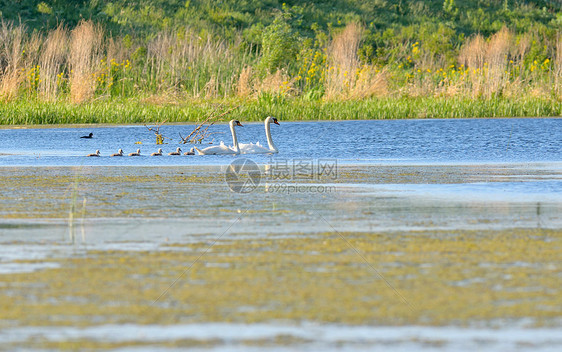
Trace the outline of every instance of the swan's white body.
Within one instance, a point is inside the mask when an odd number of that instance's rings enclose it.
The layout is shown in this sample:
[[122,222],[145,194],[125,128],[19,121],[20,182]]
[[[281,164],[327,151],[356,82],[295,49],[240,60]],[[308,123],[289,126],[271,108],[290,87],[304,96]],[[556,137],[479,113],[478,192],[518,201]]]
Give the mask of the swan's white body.
[[112,154],[111,157],[114,157],[123,156],[123,150],[121,149],[119,149],[117,153]]
[[254,144],[252,143],[245,144],[244,142],[239,145],[241,154],[250,154],[273,153],[278,153],[278,149],[273,142],[271,135],[270,126],[272,122],[279,125],[277,119],[269,115],[264,122],[267,141],[268,143],[268,148],[264,147],[258,142]]
[[238,147],[238,149],[230,147],[226,145],[221,141],[219,145],[208,147],[201,150],[196,147],[195,148],[199,155],[209,155],[230,154],[239,154],[240,152]]
[[151,153],[151,156],[162,156],[162,152],[163,152],[161,148],[159,148],[157,152],[155,152]]
[[169,155],[181,155],[181,148],[180,150],[179,146],[175,152],[171,152],[167,154]]
[[195,146],[194,148],[199,155],[210,155],[235,154],[240,154],[240,150],[235,130],[235,126],[242,126],[239,121],[235,120],[231,120],[229,123],[230,128],[233,140],[233,147],[227,146],[221,141],[219,145],[215,146],[208,147],[203,149],[199,149]]

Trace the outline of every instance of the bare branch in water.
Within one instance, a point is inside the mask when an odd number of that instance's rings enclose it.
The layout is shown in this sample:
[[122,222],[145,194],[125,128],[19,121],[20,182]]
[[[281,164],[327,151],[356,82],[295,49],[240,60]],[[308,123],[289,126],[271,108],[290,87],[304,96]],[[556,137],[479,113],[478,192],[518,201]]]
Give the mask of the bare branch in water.
[[196,127],[186,138],[182,137],[180,132],[180,137],[183,144],[192,143],[200,143],[206,138],[215,133],[208,132],[209,127],[213,125],[216,121],[232,112],[240,107],[239,105],[228,110],[218,115],[215,113],[222,107],[222,103],[212,112],[199,124]]
[[156,136],[156,144],[163,144],[164,141],[164,137],[165,138],[171,139],[170,138],[163,136],[159,131],[161,126],[166,122],[167,122],[167,119],[166,119],[157,125],[152,127],[150,127],[145,124],[144,126],[150,131],[154,132]]

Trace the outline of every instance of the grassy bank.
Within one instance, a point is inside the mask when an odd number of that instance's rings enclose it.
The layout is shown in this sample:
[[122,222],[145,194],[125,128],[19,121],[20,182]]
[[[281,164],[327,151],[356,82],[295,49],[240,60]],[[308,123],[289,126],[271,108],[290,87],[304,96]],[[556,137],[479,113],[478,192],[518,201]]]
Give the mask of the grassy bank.
[[326,120],[371,119],[441,118],[494,117],[520,117],[525,116],[542,117],[562,115],[562,103],[550,99],[532,98],[510,100],[505,98],[476,100],[461,98],[422,98],[377,98],[358,101],[338,101],[334,102],[312,101],[301,99],[263,99],[244,101],[238,99],[220,100],[188,100],[158,104],[141,100],[118,100],[98,101],[81,104],[61,102],[53,103],[41,101],[30,101],[18,100],[0,104],[0,123],[4,125],[101,123],[126,124],[160,122],[165,120],[169,122],[198,122],[216,110],[225,111],[231,108],[236,108],[223,119],[237,118],[243,121],[259,121],[269,114],[284,120]]

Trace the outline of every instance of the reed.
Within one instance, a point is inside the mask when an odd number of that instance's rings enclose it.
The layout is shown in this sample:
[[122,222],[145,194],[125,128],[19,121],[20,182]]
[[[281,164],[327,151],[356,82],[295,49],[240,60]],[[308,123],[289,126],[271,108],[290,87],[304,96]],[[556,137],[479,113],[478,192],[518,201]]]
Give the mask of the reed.
[[288,92],[291,88],[290,83],[290,78],[288,74],[279,70],[274,73],[266,75],[263,79],[256,81],[254,85],[254,91],[258,92],[259,95],[282,95]]
[[253,71],[251,66],[247,66],[242,69],[239,75],[238,81],[236,87],[236,96],[244,98],[251,96],[254,91],[252,88]]
[[508,57],[511,57],[510,52],[510,48],[513,47],[513,34],[505,27],[491,37],[487,45],[486,50],[484,75],[485,77],[485,88],[483,93],[484,97],[489,98],[496,95],[500,95],[503,89],[509,80],[507,69]]
[[25,30],[23,26],[15,26],[10,23],[2,21],[0,25],[0,66],[2,69],[0,73],[0,99],[5,100],[11,100],[17,97],[19,89],[24,77],[22,73],[22,67],[23,43]]
[[360,43],[363,30],[361,26],[355,23],[351,23],[339,34],[335,36],[327,51],[328,53],[327,66],[321,74],[324,79],[324,100],[331,100],[337,99],[346,100],[355,100],[368,98],[376,96],[384,96],[389,95],[388,70],[384,69],[380,69],[373,65],[361,64],[357,54]]
[[167,92],[171,89],[184,92],[194,97],[216,98],[237,95],[237,84],[231,77],[239,77],[244,67],[249,67],[248,55],[238,55],[223,41],[214,41],[209,38],[205,40],[192,33],[189,28],[182,32],[164,32],[159,34],[148,43],[146,59],[139,61],[144,61],[144,66],[139,72],[147,78],[137,81],[142,88],[157,93]]
[[357,54],[358,47],[361,39],[362,29],[358,24],[352,23],[345,27],[342,33],[335,36],[328,50],[328,67],[325,80],[325,98],[330,99],[337,98],[343,96],[354,87],[356,73],[360,64]]
[[368,65],[366,65],[357,71],[355,80],[353,82],[352,86],[349,90],[348,95],[349,99],[355,100],[373,97],[381,97],[389,95],[389,72],[385,69],[379,70],[378,68]]
[[39,66],[41,78],[39,85],[39,93],[42,98],[49,101],[55,101],[64,83],[64,79],[66,60],[68,48],[68,32],[61,24],[59,27],[49,33],[43,45],[43,49],[41,53]]
[[509,30],[504,28],[492,36],[488,42],[481,35],[477,35],[472,38],[461,48],[459,56],[459,61],[467,70],[468,75],[465,81],[465,93],[475,98],[481,97],[488,98],[501,94],[509,83],[509,72],[507,72],[508,61],[508,57],[512,57],[510,50],[513,46],[513,35]]
[[554,57],[553,69],[554,83],[554,93],[557,98],[562,102],[562,32],[557,35],[556,45],[556,49]]
[[99,69],[99,64],[101,57],[101,47],[103,32],[100,27],[95,25],[92,21],[82,21],[71,32],[69,59],[70,72],[69,76],[70,88],[70,98],[73,103],[81,103],[93,99],[96,86],[95,72]]

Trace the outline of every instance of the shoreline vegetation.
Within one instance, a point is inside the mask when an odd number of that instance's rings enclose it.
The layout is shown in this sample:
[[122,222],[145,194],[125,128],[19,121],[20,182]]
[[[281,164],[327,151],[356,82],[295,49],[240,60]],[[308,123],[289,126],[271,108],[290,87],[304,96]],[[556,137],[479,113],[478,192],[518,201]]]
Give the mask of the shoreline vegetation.
[[382,98],[357,101],[335,101],[329,102],[321,101],[289,100],[271,103],[263,103],[259,101],[243,101],[237,100],[214,102],[210,101],[180,102],[172,104],[154,104],[130,99],[74,104],[69,102],[15,101],[0,104],[1,125],[120,124],[142,124],[163,121],[167,123],[200,122],[219,107],[223,110],[234,109],[229,115],[238,117],[244,121],[262,121],[266,114],[275,116],[285,121],[338,120],[448,118],[494,118],[517,117],[557,117],[562,115],[562,103],[553,100],[529,98],[513,101],[505,99],[481,99],[416,97],[418,98]]
[[[0,13],[0,125],[108,123],[199,122],[218,109],[228,110],[238,106],[231,115],[246,121],[261,121],[268,114],[287,120],[317,120],[494,117],[549,117],[562,115],[562,5],[541,1],[493,1],[488,4],[447,0],[409,3],[405,10],[383,1],[370,2],[372,8],[335,6],[330,11],[319,4],[300,5],[272,2],[275,6],[262,13],[240,5],[238,13],[230,0],[219,6],[198,1],[171,3],[157,12],[156,1],[146,1],[141,5],[129,5],[121,0],[105,6],[102,2],[87,2],[91,7],[76,8],[80,16],[76,19],[63,11],[64,0],[50,4],[39,2],[19,23],[10,18],[9,6]],[[43,18],[47,24],[41,28],[34,27],[33,15]],[[228,26],[228,19],[238,18],[236,25]],[[394,22],[382,21],[385,14],[394,18]],[[198,22],[192,18],[200,12]]]

